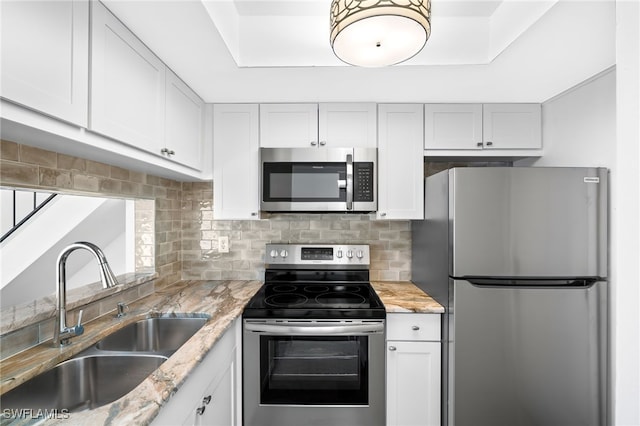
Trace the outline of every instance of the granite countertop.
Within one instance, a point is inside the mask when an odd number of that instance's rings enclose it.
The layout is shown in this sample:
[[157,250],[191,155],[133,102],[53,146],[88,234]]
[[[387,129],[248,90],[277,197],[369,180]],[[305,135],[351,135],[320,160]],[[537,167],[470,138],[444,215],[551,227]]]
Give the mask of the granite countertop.
[[47,420],[46,424],[96,425],[101,424],[131,424],[142,425],[150,423],[175,389],[183,384],[189,374],[202,360],[242,311],[248,301],[263,284],[259,281],[184,281],[158,290],[153,294],[130,304],[126,316],[120,319],[107,315],[85,324],[85,333],[73,339],[71,345],[63,348],[52,348],[50,340],[44,343],[5,360],[0,365],[2,376],[0,395],[39,374],[48,370],[92,345],[105,336],[129,323],[145,318],[150,314],[193,313],[209,314],[212,318],[184,345],[130,393],[112,403],[95,409],[71,414],[67,419]]
[[372,282],[372,285],[385,306],[387,313],[444,313],[445,309],[429,295],[425,293],[412,282],[404,281],[386,281],[384,282]]
[[[91,410],[71,414],[68,419],[47,420],[47,425],[60,423],[79,425],[114,424],[149,424],[176,389],[182,385],[190,373],[202,360],[236,318],[240,316],[245,305],[263,283],[256,281],[184,281],[158,290],[153,294],[130,304],[127,315],[119,320],[109,314],[87,323],[84,335],[74,338],[72,345],[62,348],[53,348],[49,341],[0,362],[2,377],[0,385],[0,395],[89,347],[105,336],[127,324],[152,315],[179,313],[202,313],[210,315],[211,319],[184,345],[130,393],[110,404]],[[443,313],[445,309],[412,283],[400,282],[371,282],[374,288],[385,305],[387,312]]]

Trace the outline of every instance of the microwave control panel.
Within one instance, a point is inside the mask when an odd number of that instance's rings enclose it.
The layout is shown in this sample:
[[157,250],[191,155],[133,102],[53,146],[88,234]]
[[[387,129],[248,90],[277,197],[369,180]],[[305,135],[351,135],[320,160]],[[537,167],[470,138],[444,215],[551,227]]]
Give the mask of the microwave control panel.
[[354,174],[353,172],[354,186],[353,201],[359,202],[357,201],[369,202],[374,201],[374,163],[370,162],[354,162]]

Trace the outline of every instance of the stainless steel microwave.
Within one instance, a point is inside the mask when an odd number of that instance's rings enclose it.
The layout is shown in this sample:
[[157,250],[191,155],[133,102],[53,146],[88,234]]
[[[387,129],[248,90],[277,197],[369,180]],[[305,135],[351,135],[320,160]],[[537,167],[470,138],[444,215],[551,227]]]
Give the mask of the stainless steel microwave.
[[260,148],[261,166],[261,210],[275,212],[371,212],[377,210],[377,150],[373,148]]

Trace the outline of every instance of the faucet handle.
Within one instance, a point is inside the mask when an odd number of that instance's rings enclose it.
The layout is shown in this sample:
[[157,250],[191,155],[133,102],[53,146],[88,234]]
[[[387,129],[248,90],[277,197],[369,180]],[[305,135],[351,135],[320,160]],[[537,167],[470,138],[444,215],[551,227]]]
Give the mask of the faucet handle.
[[82,324],[83,310],[81,309],[78,314],[78,316],[77,325],[74,327],[75,335],[80,335],[84,333],[84,328]]

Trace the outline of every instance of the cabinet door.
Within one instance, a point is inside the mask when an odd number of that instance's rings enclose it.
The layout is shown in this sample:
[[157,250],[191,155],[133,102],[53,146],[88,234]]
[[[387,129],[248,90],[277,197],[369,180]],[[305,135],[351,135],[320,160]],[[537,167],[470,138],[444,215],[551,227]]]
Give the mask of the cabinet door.
[[214,219],[258,219],[259,203],[259,152],[258,129],[258,104],[236,104],[232,105],[213,105],[213,135]]
[[90,129],[94,131],[159,155],[164,145],[165,81],[165,66],[148,48],[99,2],[95,1],[92,5],[91,106]]
[[200,426],[229,426],[238,424],[235,418],[235,402],[234,382],[236,382],[235,373],[235,354],[234,354],[232,363],[227,365],[225,370],[219,380],[209,386],[204,394],[202,404],[196,411],[195,421],[195,425]]
[[483,130],[484,148],[489,149],[540,149],[542,146],[541,133],[541,104],[485,104],[483,107]]
[[414,425],[439,426],[441,406],[440,398],[441,372],[441,346],[439,342],[387,341],[387,425],[409,426]]
[[202,361],[189,375],[179,389],[166,403],[153,421],[151,425],[218,425],[233,426],[241,424],[237,415],[240,402],[237,391],[241,378],[239,377],[237,340],[241,334],[241,320],[236,320],[224,334]]
[[377,143],[377,109],[375,103],[329,103],[325,104],[319,104],[318,123],[319,146],[325,146],[333,148],[375,148]]
[[482,104],[425,104],[425,144],[424,149],[431,150],[454,150],[458,149],[471,150],[477,150],[482,149]]
[[423,143],[423,106],[418,104],[408,105],[388,105],[380,104],[378,108],[378,124],[379,128],[378,153],[378,208],[377,217],[381,219],[420,219],[424,218],[423,204],[424,200]]
[[0,95],[4,98],[77,125],[86,128],[88,110],[89,2],[85,0],[74,1],[2,1],[1,25],[2,34]]
[[309,147],[318,146],[318,108],[317,104],[260,104],[260,147],[282,147],[286,148]]
[[198,170],[202,168],[203,147],[204,115],[204,102],[183,82],[172,72],[167,69],[166,76],[166,128],[165,147],[169,153],[168,157],[175,161]]

